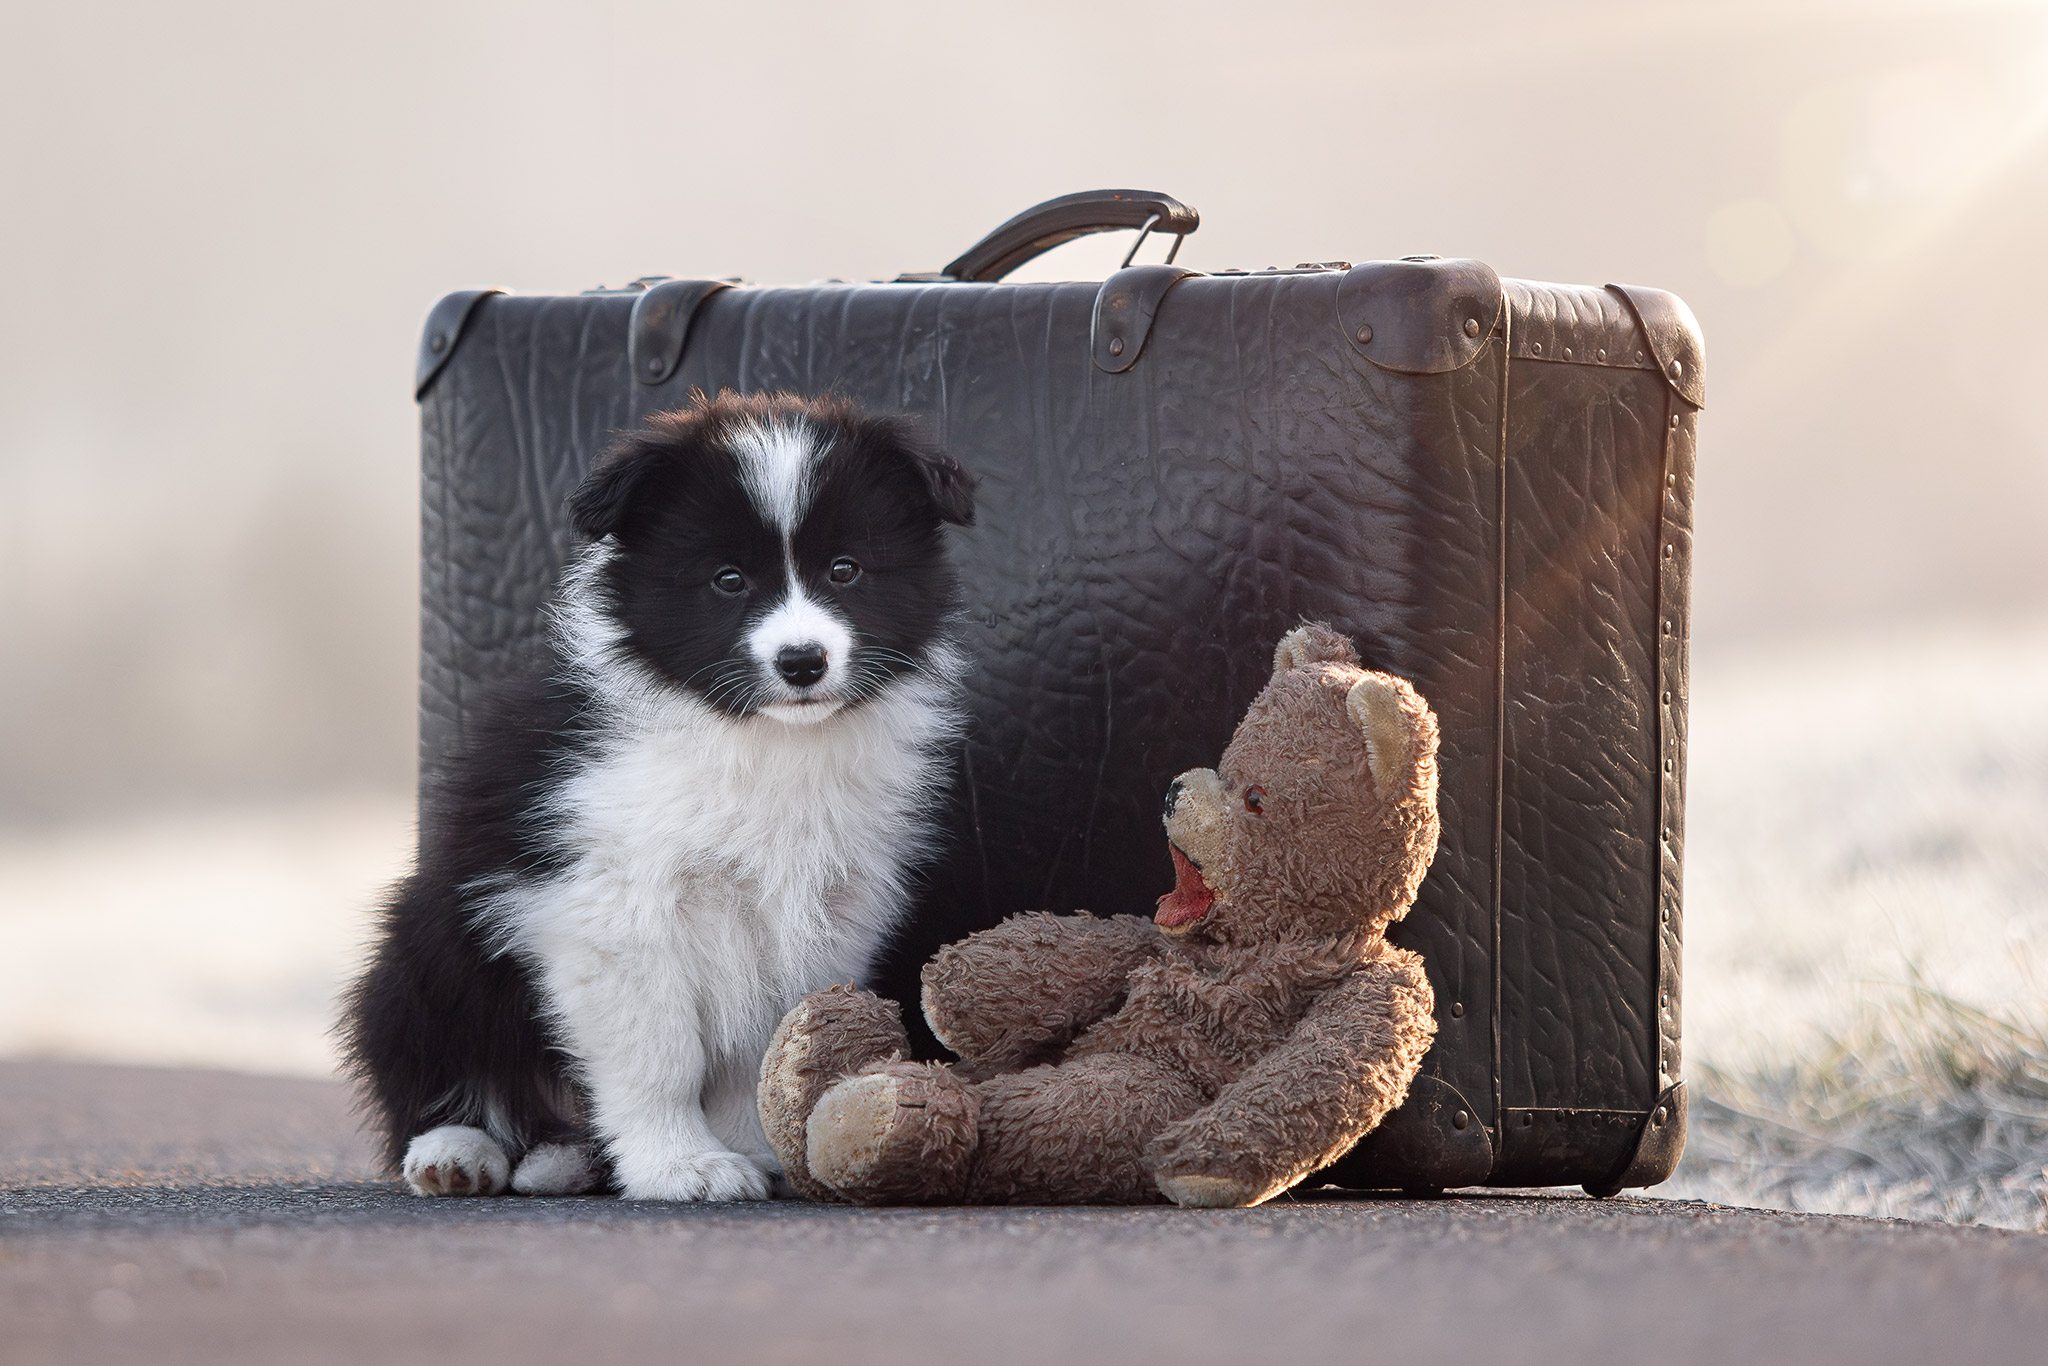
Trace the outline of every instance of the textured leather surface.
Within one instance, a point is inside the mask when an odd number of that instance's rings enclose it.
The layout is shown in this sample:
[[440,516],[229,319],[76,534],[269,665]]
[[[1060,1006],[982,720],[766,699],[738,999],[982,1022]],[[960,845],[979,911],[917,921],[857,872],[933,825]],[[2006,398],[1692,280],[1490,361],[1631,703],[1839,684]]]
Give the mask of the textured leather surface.
[[[1624,1168],[1643,1118],[1676,1070],[1676,913],[1678,788],[1662,781],[1660,750],[1682,778],[1684,559],[1660,553],[1689,517],[1691,410],[1662,380],[1627,301],[1608,291],[1508,282],[1500,322],[1449,344],[1469,362],[1439,374],[1399,374],[1373,364],[1343,330],[1337,271],[1189,277],[1162,299],[1140,361],[1122,374],[1099,369],[1091,347],[1095,284],[895,284],[723,290],[700,302],[681,363],[662,385],[638,384],[627,359],[629,296],[489,297],[424,402],[422,768],[456,746],[477,689],[532,657],[537,610],[570,543],[560,504],[609,434],[702,388],[838,390],[880,410],[914,412],[980,477],[978,523],[953,543],[967,586],[974,717],[951,813],[953,840],[898,951],[889,985],[914,1000],[915,966],[939,944],[1025,908],[1145,913],[1173,881],[1158,822],[1161,793],[1176,772],[1213,761],[1268,672],[1273,640],[1303,617],[1324,618],[1357,640],[1367,664],[1413,678],[1442,719],[1442,846],[1417,907],[1395,936],[1426,957],[1441,1030],[1424,1070],[1466,1097],[1494,1141],[1494,1182],[1599,1181]],[[1385,1165],[1370,1177],[1430,1185],[1430,1174]],[[1425,1134],[1388,1151],[1451,1151]]]

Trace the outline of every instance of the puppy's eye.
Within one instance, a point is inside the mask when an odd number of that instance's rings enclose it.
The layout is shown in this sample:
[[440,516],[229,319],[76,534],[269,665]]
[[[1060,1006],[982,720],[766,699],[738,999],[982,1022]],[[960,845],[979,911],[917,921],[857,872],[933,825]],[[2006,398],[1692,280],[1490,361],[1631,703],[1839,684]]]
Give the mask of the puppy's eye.
[[744,574],[734,566],[727,566],[717,571],[711,581],[713,587],[721,593],[730,596],[736,596],[744,592],[747,585]]
[[852,583],[861,575],[862,571],[858,563],[847,557],[839,557],[832,562],[829,572],[830,582],[842,586]]
[[1247,810],[1252,813],[1257,814],[1262,813],[1264,800],[1266,793],[1263,787],[1255,785],[1246,789],[1244,796],[1244,803]]

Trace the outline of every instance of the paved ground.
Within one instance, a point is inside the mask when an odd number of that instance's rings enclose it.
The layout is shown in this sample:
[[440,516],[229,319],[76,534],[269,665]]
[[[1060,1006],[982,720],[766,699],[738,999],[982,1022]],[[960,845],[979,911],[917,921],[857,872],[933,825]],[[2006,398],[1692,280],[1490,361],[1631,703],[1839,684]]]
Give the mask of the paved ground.
[[679,1360],[792,1362],[1409,1361],[1895,1362],[2041,1360],[2048,1352],[2048,1238],[1983,1230],[1772,1214],[1677,1202],[1543,1197],[1315,1198],[1243,1213],[1148,1210],[852,1211],[786,1204],[705,1209],[592,1200],[420,1201],[376,1179],[336,1086],[224,1074],[0,1062],[0,1362],[66,1362]]

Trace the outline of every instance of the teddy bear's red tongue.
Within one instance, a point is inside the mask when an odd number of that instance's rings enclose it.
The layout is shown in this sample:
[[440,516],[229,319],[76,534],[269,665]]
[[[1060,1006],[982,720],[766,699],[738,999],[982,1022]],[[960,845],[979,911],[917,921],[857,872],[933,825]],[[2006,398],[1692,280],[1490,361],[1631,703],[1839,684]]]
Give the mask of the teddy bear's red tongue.
[[1154,923],[1171,928],[1191,924],[1207,913],[1213,901],[1213,893],[1196,868],[1177,848],[1170,844],[1169,849],[1176,872],[1176,886],[1172,891],[1159,899]]

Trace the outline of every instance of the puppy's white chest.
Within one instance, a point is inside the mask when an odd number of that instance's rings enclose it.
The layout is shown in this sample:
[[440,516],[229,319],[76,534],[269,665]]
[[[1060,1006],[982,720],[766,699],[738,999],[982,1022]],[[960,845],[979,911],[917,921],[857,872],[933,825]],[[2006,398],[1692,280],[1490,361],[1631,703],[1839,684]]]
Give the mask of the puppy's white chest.
[[647,728],[599,747],[559,792],[554,813],[567,867],[502,907],[512,941],[524,952],[583,980],[624,971],[644,988],[657,984],[680,1007],[753,994],[762,1009],[779,1008],[807,989],[863,974],[901,907],[914,772],[849,764],[817,733],[788,735],[780,725],[762,723],[745,752],[700,729]]

